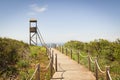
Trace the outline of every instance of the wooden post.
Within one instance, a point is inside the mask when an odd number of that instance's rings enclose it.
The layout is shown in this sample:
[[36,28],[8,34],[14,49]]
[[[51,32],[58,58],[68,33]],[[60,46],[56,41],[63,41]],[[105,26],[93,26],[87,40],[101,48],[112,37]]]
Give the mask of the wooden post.
[[71,60],[72,58],[72,48],[71,50]]
[[55,54],[55,68],[57,72],[57,54]]
[[54,51],[52,54],[52,65],[54,62],[54,53],[53,55]]
[[49,49],[51,52],[51,44],[49,44]]
[[109,66],[106,66],[106,80],[110,80],[109,77],[108,72],[110,68]]
[[89,71],[91,71],[91,65],[90,56],[88,52],[88,61],[89,67]]
[[54,50],[52,50],[52,55],[54,52]]
[[54,48],[57,49],[57,44],[55,44]]
[[67,56],[67,52],[68,52],[66,47],[66,54]]
[[96,57],[95,62],[95,74],[96,80],[98,80],[98,71],[97,62],[98,62]]
[[49,57],[51,60],[51,53],[52,53],[50,49]]
[[50,78],[52,78],[53,70],[53,54],[51,58],[50,69]]
[[78,64],[80,63],[79,59],[80,61],[79,56],[79,50],[78,53]]
[[46,53],[48,56],[48,49],[46,47]]
[[37,70],[36,75],[35,78],[36,76],[35,80],[40,80],[40,64],[37,65]]
[[62,45],[62,53],[64,53],[64,50]]
[[64,47],[63,49],[63,55],[64,53]]
[[60,46],[60,52],[62,52],[62,46]]

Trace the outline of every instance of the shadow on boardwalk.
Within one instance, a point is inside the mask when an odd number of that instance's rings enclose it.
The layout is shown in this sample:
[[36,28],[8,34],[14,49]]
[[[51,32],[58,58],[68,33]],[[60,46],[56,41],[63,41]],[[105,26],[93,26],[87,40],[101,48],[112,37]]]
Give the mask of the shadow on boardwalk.
[[57,63],[58,67],[58,71],[54,73],[56,74],[53,75],[53,78],[50,80],[95,80],[95,78],[92,72],[91,72],[86,68],[83,66],[79,64],[75,61],[71,59],[67,56],[58,51],[52,48],[52,50],[54,50],[54,53],[57,53],[58,59],[58,65]]

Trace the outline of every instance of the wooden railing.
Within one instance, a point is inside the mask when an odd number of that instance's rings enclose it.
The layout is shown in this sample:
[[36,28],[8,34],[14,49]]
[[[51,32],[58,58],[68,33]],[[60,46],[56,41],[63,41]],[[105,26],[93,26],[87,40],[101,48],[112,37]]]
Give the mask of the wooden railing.
[[35,75],[35,79],[37,80],[40,80],[40,64],[37,64],[36,68],[30,79],[31,80],[32,80]]
[[[80,56],[84,58],[87,58],[88,60],[88,67],[91,72],[91,64],[94,64],[94,69],[95,67],[94,72],[96,79],[97,80],[99,79],[98,75],[99,73],[97,72],[99,72],[106,75],[106,80],[112,80],[110,73],[110,66],[106,66],[105,69],[105,71],[102,71],[98,63],[98,58],[96,57],[95,56],[94,61],[92,58],[90,54],[88,52],[87,56],[82,55],[80,52],[81,51],[76,51],[75,54],[76,52],[78,65],[80,62]],[[72,60],[73,56],[73,52],[74,52],[72,49],[70,49],[62,47],[57,48],[61,51],[60,52],[64,53],[64,54],[68,55],[68,52]]]
[[[55,69],[55,71],[57,71],[57,54],[54,55],[54,51],[50,49],[49,51],[47,50],[47,54],[49,59],[50,59],[49,63],[43,71],[45,71],[48,70],[50,68],[50,79],[52,79],[53,73],[54,72],[53,69]],[[39,63],[37,64],[34,72],[31,77],[30,80],[40,80],[40,75],[42,74],[40,72],[41,69],[40,69],[40,64]],[[54,65],[55,65],[55,68]],[[54,57],[55,56],[55,57]],[[55,61],[54,60],[55,60]],[[54,63],[55,62],[55,63]],[[35,78],[34,78],[35,77]]]

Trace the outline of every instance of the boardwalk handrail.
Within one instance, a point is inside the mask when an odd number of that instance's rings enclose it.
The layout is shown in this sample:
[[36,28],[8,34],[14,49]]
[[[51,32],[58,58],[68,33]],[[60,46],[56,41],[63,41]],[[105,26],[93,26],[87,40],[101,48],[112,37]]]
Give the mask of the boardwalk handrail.
[[[53,61],[54,63],[53,59],[54,61],[53,57],[54,58],[53,54],[53,50],[51,55],[51,51],[48,52],[50,52],[49,57],[50,55],[50,60],[48,64],[45,69],[41,70],[44,71],[45,71],[49,69],[50,66],[50,78],[52,78],[53,70],[52,71],[53,67]],[[37,71],[40,72],[40,68],[39,70],[40,66],[40,64],[37,64],[35,70],[30,79],[31,80],[32,80],[35,75],[37,72]],[[55,54],[55,68],[57,72],[57,54]],[[38,80],[39,80],[39,78],[35,78]],[[41,75],[37,76],[40,77],[40,76]],[[37,75],[38,75],[38,74],[37,73]]]
[[84,58],[87,58],[88,56],[89,55],[85,56],[80,53],[80,56]]
[[45,69],[43,70],[45,71],[49,68],[52,60],[50,59],[49,63]]
[[[30,80],[32,80],[35,75],[36,74],[36,78],[37,80],[40,80],[40,64],[39,63],[36,65],[36,68],[30,79]],[[37,74],[36,73],[37,73]]]
[[92,59],[89,55],[90,59],[90,61],[93,63],[95,63],[94,59],[93,61]]
[[35,75],[36,71],[37,73],[38,67],[36,67],[36,68],[30,79],[31,80],[32,80]]
[[[106,80],[112,80],[108,67],[106,67],[106,71],[103,71],[100,67],[97,60],[97,57],[95,58],[95,60],[92,59],[92,57],[89,55],[89,52],[87,56],[82,55],[81,52],[79,51],[79,55],[78,56],[80,55],[81,57],[83,57],[83,58],[88,58],[88,61],[89,61],[89,70],[92,70],[90,69],[91,67],[90,66],[91,66],[90,62],[96,65],[96,70],[97,72],[96,72],[96,80],[98,80],[98,70],[100,71],[100,73],[105,74],[106,73]],[[62,52],[64,51],[64,48],[62,47],[62,50],[60,50]],[[71,50],[67,48],[67,50]],[[99,69],[97,70],[97,69]],[[79,61],[79,60],[78,61]]]
[[99,71],[104,74],[105,72],[106,71],[102,71],[96,59],[95,62]]
[[109,70],[108,69],[107,73],[109,77],[109,80],[112,80]]
[[[31,77],[30,80],[32,80],[36,73],[38,69],[38,65],[39,65],[41,64],[37,64],[37,67],[36,67],[34,72]],[[52,59],[50,59],[49,63],[45,69],[43,70],[45,71],[49,68],[51,63]]]

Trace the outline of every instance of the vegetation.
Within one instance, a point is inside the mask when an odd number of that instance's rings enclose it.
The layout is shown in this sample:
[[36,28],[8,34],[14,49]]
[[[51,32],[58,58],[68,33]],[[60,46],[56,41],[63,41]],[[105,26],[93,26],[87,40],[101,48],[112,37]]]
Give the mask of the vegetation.
[[50,76],[48,71],[50,70],[45,70],[45,69],[49,62],[48,58],[46,54],[46,49],[43,47],[34,46],[30,46],[27,44],[21,41],[19,41],[7,38],[0,38],[0,80],[6,80],[12,78],[16,79],[17,80],[25,80],[30,79],[30,78],[32,75],[36,67],[36,64],[39,63],[40,63],[41,71],[41,76],[40,74],[41,80],[45,80],[46,77],[46,80],[49,80],[49,76]]
[[18,66],[16,65],[17,63],[17,61],[18,63],[20,59],[24,59],[23,60],[27,58],[28,56],[27,55],[29,52],[29,45],[25,43],[24,43],[21,41],[14,40],[6,38],[0,38],[0,65],[1,63],[0,68],[0,76],[3,77],[7,78],[11,76],[12,75],[16,76],[17,74],[18,76],[19,71],[18,70]]
[[[70,41],[64,44],[64,47],[75,50],[80,50],[80,51],[83,55],[87,55],[88,51],[92,57],[96,57],[97,55],[98,59],[98,63],[99,63],[101,68],[103,69],[101,70],[105,70],[105,66],[108,65],[110,66],[110,72],[113,80],[119,80],[120,78],[120,65],[119,67],[120,61],[120,41],[119,39],[115,40],[117,41],[111,42],[107,40],[101,39],[97,40],[95,40],[88,43],[77,41]],[[85,65],[89,65],[87,63],[87,60],[84,58],[80,58],[80,63]],[[77,60],[77,56],[75,55],[73,55],[73,59]],[[101,74],[98,75],[101,77],[100,80],[104,80],[103,79]]]
[[30,50],[31,54],[29,55],[30,57],[30,61],[32,64],[32,66],[34,66],[38,63],[40,63],[41,72],[39,73],[41,73],[40,78],[42,80],[50,80],[50,69],[49,67],[46,71],[46,67],[48,66],[49,62],[49,60],[46,53],[46,49],[44,47],[32,46],[31,45]]

